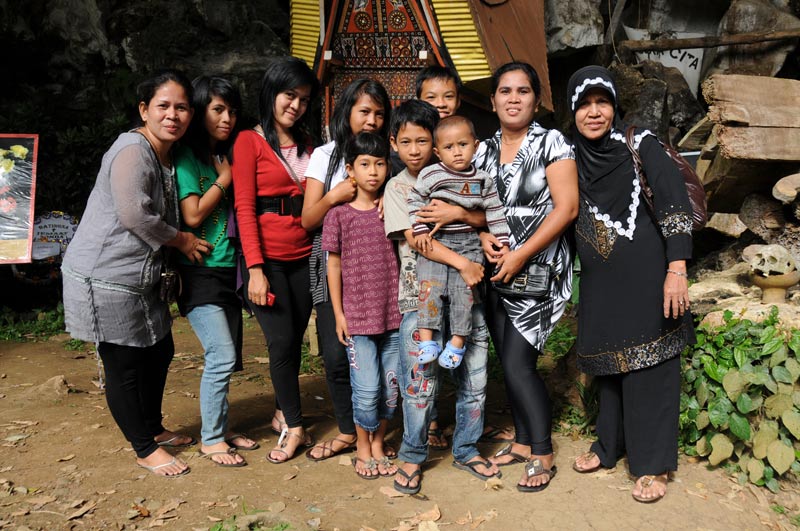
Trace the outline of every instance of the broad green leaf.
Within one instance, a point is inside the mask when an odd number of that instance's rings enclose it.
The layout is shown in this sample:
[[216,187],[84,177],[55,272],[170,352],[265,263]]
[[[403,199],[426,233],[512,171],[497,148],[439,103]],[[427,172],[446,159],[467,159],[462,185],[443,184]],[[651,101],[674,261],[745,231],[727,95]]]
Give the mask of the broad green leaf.
[[699,407],[704,407],[709,397],[709,391],[708,387],[703,378],[701,382],[697,387],[696,392],[696,399]]
[[746,382],[743,376],[735,369],[731,369],[724,376],[722,383],[727,395],[731,401],[736,401],[739,396],[745,387]]
[[770,375],[764,385],[770,392],[775,393],[778,391],[777,383]]
[[752,411],[752,400],[747,393],[743,393],[737,398],[736,404],[738,411],[743,414],[746,414]]
[[794,389],[794,385],[785,383],[777,383],[778,390],[777,388],[777,394],[783,394],[788,396],[792,396]]
[[778,440],[774,440],[767,448],[767,457],[768,461],[778,475],[781,475],[789,469],[795,458],[793,449],[782,442]]
[[686,370],[683,374],[684,380],[689,383],[694,383],[697,378],[697,371],[693,369],[688,369],[690,370]]
[[800,377],[800,363],[796,359],[792,358],[788,358],[784,364],[786,368],[792,376],[792,384]]
[[699,412],[695,420],[695,425],[698,430],[702,430],[708,426],[710,421],[709,419],[709,415],[707,411],[704,410]]
[[717,363],[711,360],[704,365],[704,370],[708,377],[717,382],[722,384],[722,379],[724,375],[720,369]]
[[749,421],[743,416],[734,412],[729,416],[729,426],[731,433],[743,441],[749,441],[751,436],[751,431]]
[[763,459],[766,457],[769,444],[776,440],[778,436],[778,428],[774,424],[766,422],[762,422],[756,434],[753,438],[753,456],[758,459]]
[[745,349],[738,345],[734,347],[734,359],[738,368],[740,368],[745,365],[749,359],[748,353]]
[[781,343],[775,351],[770,358],[769,366],[772,368],[782,364],[788,357],[788,350],[786,346],[783,342],[781,337]]
[[749,480],[753,483],[757,482],[763,478],[764,470],[764,466],[763,462],[759,459],[750,459],[747,464],[747,469]]
[[724,322],[728,323],[729,322],[733,319],[734,313],[730,310],[724,310],[723,314],[723,318]]
[[800,356],[800,330],[793,330],[791,337],[788,343],[788,347],[797,355]]
[[792,393],[792,399],[793,403],[796,407],[800,408],[800,391],[796,391]]
[[780,485],[776,478],[770,478],[769,480],[765,481],[765,486],[772,492],[776,494],[780,491]]
[[761,354],[762,357],[775,353],[778,349],[784,345],[784,341],[782,336],[779,335],[770,339],[765,343],[762,349]]
[[784,425],[794,437],[796,439],[800,439],[800,414],[795,410],[790,410],[785,412],[781,415],[781,419]]
[[766,411],[766,415],[770,418],[776,419],[781,417],[784,412],[792,409],[793,405],[792,397],[782,394],[777,394],[769,397],[765,400],[764,405]]
[[792,384],[794,380],[789,370],[785,366],[779,365],[781,366],[775,366],[772,370],[772,376],[776,381],[781,383]]
[[760,333],[758,342],[763,345],[767,343],[774,338],[776,330],[773,326],[767,326],[762,329]]
[[729,399],[722,397],[724,398],[715,399],[710,402],[708,410],[710,423],[715,427],[719,427],[728,423],[729,414],[732,409],[732,404],[727,400]]
[[710,444],[712,448],[711,454],[709,456],[709,462],[712,466],[716,466],[731,457],[733,450],[733,445],[729,438],[726,435],[718,433],[711,440]]
[[745,380],[752,384],[757,385],[764,385],[770,380],[770,375],[764,372],[757,371],[750,373],[744,373]]

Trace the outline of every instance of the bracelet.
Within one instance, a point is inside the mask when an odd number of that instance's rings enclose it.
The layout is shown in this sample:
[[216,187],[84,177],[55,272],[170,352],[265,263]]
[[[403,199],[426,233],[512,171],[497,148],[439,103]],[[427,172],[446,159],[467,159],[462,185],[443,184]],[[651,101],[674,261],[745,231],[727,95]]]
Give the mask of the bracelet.
[[212,184],[220,189],[224,199],[226,196],[226,191],[225,187],[218,182],[219,181],[214,181]]
[[670,269],[667,269],[667,273],[671,273],[680,277],[688,278],[688,274]]

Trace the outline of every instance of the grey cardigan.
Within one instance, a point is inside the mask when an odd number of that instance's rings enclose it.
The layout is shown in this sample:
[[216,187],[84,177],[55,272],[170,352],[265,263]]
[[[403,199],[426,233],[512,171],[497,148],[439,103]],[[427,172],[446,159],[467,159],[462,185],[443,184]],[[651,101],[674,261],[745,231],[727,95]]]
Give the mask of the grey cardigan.
[[172,170],[161,166],[146,138],[139,133],[129,132],[120,135],[103,157],[101,167],[80,224],[65,254],[62,266],[64,311],[67,331],[74,337],[82,340],[138,347],[152,346],[169,333],[171,322],[168,305],[158,299],[158,285],[163,262],[162,245],[176,236],[178,223],[177,200]]

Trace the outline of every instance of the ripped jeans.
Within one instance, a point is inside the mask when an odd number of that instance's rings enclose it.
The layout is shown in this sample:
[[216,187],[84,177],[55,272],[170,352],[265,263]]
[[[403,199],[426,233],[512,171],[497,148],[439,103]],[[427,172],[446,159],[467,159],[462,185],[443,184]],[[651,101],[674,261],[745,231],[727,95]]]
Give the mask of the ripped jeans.
[[377,432],[381,420],[392,418],[397,406],[397,382],[398,330],[391,330],[379,335],[358,335],[350,336],[346,350],[350,367],[350,381],[352,389],[353,417],[355,425],[369,432]]
[[[417,312],[408,312],[403,314],[400,330],[399,385],[403,400],[404,434],[398,457],[403,461],[416,464],[423,464],[428,456],[428,427],[439,381],[440,366],[435,362],[421,365],[417,364],[418,343]],[[462,364],[451,372],[456,382],[455,430],[453,436],[453,456],[456,461],[463,463],[479,454],[476,444],[483,430],[484,409],[487,381],[488,333],[482,304],[474,304],[472,310],[472,331],[467,342],[467,349]],[[442,334],[436,331],[434,338],[441,342]]]

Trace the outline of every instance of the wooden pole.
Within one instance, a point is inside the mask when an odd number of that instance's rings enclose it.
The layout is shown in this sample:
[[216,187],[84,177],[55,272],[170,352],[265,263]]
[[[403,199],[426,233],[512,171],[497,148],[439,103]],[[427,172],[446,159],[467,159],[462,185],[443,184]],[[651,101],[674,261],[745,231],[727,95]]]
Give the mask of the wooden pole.
[[800,30],[795,30],[734,34],[736,35],[701,37],[697,38],[671,39],[645,40],[627,40],[619,42],[619,47],[635,52],[658,51],[677,49],[708,48],[723,46],[749,44],[764,42],[786,40],[800,38]]

